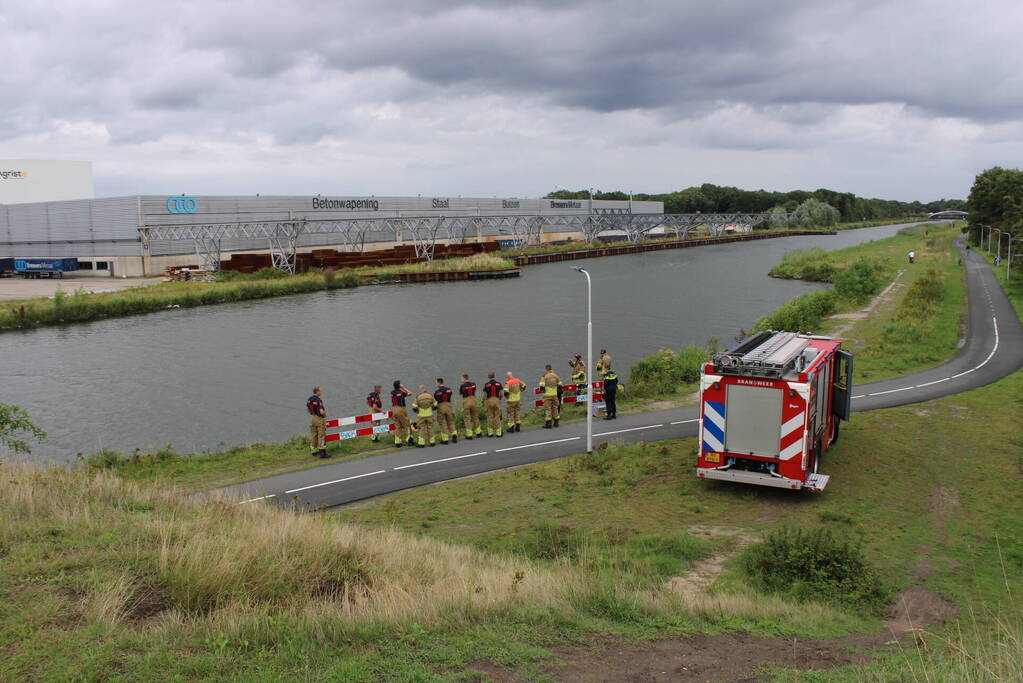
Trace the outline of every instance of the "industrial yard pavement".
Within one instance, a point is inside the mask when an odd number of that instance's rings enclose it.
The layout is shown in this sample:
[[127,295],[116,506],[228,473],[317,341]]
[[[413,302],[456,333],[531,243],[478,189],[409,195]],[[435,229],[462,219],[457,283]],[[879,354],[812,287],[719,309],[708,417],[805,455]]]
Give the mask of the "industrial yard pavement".
[[0,278],[0,301],[4,301],[53,296],[58,289],[67,294],[73,294],[80,289],[88,293],[96,292],[115,291],[141,286],[147,286],[164,282],[164,277],[136,278],[120,278],[70,273],[61,278],[49,278],[29,279],[18,277]]

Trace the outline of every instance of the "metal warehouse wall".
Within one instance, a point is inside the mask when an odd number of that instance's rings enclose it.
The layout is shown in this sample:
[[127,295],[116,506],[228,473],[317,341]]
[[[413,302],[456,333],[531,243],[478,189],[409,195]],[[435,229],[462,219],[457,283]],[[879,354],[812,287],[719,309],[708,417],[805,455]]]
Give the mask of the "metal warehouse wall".
[[24,204],[0,205],[0,256],[34,257],[137,256],[142,254],[137,232],[138,206],[136,197],[115,198]]
[[[548,215],[603,212],[663,213],[662,202],[476,198],[427,197],[196,196],[150,195],[146,196],[9,205],[0,205],[0,256],[70,256],[85,257],[140,256],[142,252],[137,230],[139,224],[146,226],[205,223],[228,223],[298,219],[377,218],[431,215]],[[190,241],[152,243],[150,256],[194,253],[194,245]],[[222,252],[267,249],[266,239],[252,240],[223,240]],[[303,248],[343,243],[338,235],[314,234],[301,237],[299,245]],[[366,243],[391,241],[395,238],[389,229],[366,234]],[[499,232],[492,230],[483,235],[495,236]]]

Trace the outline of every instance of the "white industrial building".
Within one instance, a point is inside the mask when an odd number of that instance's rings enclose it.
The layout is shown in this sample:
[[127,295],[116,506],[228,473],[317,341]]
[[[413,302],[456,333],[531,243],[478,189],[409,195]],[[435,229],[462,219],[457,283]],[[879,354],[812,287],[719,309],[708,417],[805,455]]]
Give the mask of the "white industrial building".
[[[136,276],[161,274],[166,267],[197,262],[197,243],[186,239],[143,241],[143,229],[165,226],[231,226],[280,222],[364,219],[362,236],[367,250],[403,243],[403,234],[385,219],[421,216],[516,216],[551,217],[550,225],[538,220],[540,242],[582,238],[581,233],[569,232],[554,219],[559,216],[601,214],[663,214],[662,202],[498,198],[333,196],[215,196],[151,195],[64,201],[0,201],[0,257],[77,257],[84,268],[101,274]],[[217,250],[227,258],[231,252],[257,252],[269,249],[266,237],[241,238],[234,236],[218,241]],[[321,247],[353,248],[340,234],[309,231],[298,238],[298,249]],[[498,241],[508,235],[491,221],[476,228],[472,241]],[[81,179],[67,192],[85,192]],[[47,182],[57,183],[55,170]],[[91,196],[91,167],[87,192]],[[24,167],[33,178],[32,166]],[[69,164],[81,162],[46,162]]]
[[94,196],[92,162],[86,161],[41,160],[33,159],[0,159],[0,205],[82,199],[90,199]]

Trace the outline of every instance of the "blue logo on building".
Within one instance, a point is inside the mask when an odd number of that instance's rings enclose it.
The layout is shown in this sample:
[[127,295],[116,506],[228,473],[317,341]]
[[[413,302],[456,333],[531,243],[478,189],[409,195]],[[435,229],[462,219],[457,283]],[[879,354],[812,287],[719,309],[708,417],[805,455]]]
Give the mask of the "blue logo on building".
[[179,197],[170,197],[167,199],[166,206],[169,213],[176,214],[189,214],[196,213],[198,209],[198,199],[194,197],[177,196]]

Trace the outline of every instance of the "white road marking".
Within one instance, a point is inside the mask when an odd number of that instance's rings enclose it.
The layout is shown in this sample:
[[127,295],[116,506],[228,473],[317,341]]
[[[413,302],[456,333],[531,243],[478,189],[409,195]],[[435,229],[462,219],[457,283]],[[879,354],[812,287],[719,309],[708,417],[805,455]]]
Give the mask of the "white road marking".
[[561,439],[535,443],[512,447],[494,450],[496,452],[503,452],[539,446],[547,445],[581,439],[582,437],[577,436]]
[[367,473],[321,483],[285,491],[285,493],[289,494],[311,489],[330,485],[352,480],[376,475],[386,473],[385,469],[373,472]]
[[244,501],[238,504],[244,504],[258,501],[273,497],[277,494],[270,494],[265,496],[255,498]]
[[684,420],[672,422],[670,424],[674,425],[688,423],[694,422],[698,422],[700,418],[693,418],[695,419]]
[[652,425],[625,429],[606,432],[594,434],[595,437],[620,433],[642,430],[654,428],[663,427],[663,424],[658,424]]
[[429,461],[402,466],[399,466],[392,469],[395,471],[449,461],[485,455],[488,452],[480,452],[446,458]]
[[[986,365],[993,357],[997,351],[999,346],[999,334],[997,321],[997,317],[993,315],[992,320],[994,331],[994,344],[992,349],[984,361],[972,368],[954,375],[918,385],[909,386],[886,391],[867,394],[866,396],[876,396],[888,394],[915,388],[920,388],[929,386],[961,377],[967,375],[980,369]],[[865,395],[858,395],[851,397],[854,399],[863,397]]]
[[909,390],[913,388],[912,386],[908,386],[900,388],[868,394],[868,396],[875,396],[888,394],[902,391]]

